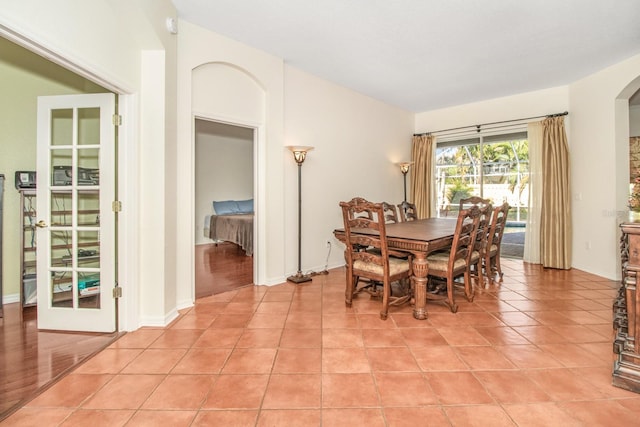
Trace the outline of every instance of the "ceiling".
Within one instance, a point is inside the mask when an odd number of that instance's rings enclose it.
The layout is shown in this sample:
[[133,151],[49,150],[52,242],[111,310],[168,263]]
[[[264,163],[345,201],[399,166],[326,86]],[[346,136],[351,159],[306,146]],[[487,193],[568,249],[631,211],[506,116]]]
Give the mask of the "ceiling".
[[425,111],[569,84],[602,69],[640,53],[640,0],[531,0],[527,1],[509,0],[225,0],[172,0],[180,18],[284,59],[287,64],[384,102],[415,112]]

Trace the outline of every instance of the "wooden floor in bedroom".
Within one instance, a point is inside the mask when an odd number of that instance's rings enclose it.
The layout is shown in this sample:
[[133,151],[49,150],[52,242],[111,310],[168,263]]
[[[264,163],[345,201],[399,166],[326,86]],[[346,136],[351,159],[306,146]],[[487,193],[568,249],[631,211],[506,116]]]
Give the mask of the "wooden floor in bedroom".
[[68,372],[94,354],[108,346],[118,338],[118,333],[107,334],[38,330],[37,325],[37,310],[36,306],[23,308],[18,303],[4,304],[4,317],[0,319],[0,421],[14,410],[22,406],[36,395],[53,384]]
[[216,244],[195,245],[195,290],[196,298],[206,297],[253,284],[253,257],[248,255],[237,245],[227,242]]

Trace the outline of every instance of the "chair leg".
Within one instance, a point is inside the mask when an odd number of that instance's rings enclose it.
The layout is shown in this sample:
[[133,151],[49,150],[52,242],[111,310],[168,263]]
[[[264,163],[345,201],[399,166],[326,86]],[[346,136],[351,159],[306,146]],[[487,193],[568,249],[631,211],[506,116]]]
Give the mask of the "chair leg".
[[484,279],[482,265],[482,257],[479,257],[475,265],[475,270],[477,279],[476,283],[480,286],[484,286]]
[[473,302],[474,296],[474,294],[473,285],[471,281],[471,277],[469,271],[467,270],[464,274],[464,285],[465,295],[467,299],[469,302]]
[[490,255],[486,255],[484,262],[485,266],[485,272],[487,276],[489,286],[495,283],[495,276],[492,259]]
[[[346,278],[345,301],[345,305],[348,307],[352,307],[352,302],[354,290],[354,278],[352,274],[351,269],[347,268],[346,274]],[[357,277],[355,280],[355,284],[357,287]]]
[[388,309],[389,305],[390,293],[391,283],[387,281],[386,280],[383,284],[382,307],[382,309],[380,313],[380,317],[382,320],[386,320],[388,316]]
[[499,281],[502,282],[503,280],[503,273],[501,269],[500,260],[500,255],[498,252],[494,258],[496,267],[496,271],[498,272],[499,277]]
[[447,306],[448,304],[451,311],[451,312],[456,313],[457,311],[457,306],[455,302],[454,295],[454,284],[453,277],[448,277],[447,280]]

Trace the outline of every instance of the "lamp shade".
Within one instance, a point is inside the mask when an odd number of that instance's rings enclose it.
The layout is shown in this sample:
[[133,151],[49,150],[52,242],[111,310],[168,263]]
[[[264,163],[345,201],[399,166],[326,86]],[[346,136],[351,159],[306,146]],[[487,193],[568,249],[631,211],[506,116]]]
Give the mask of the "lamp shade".
[[307,152],[312,150],[315,148],[311,146],[288,146],[285,148],[287,148],[293,153],[295,161],[299,164],[303,163],[306,158],[306,156]]
[[401,167],[400,168],[402,173],[404,174],[408,173],[410,166],[415,162],[402,162],[397,164]]

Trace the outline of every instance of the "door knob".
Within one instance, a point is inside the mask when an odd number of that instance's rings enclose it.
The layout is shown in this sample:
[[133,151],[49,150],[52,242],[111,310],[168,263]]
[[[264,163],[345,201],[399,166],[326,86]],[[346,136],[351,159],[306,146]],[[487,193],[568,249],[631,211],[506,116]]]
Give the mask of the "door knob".
[[46,222],[42,220],[38,221],[35,225],[36,225],[36,227],[42,228],[46,228],[47,226]]

